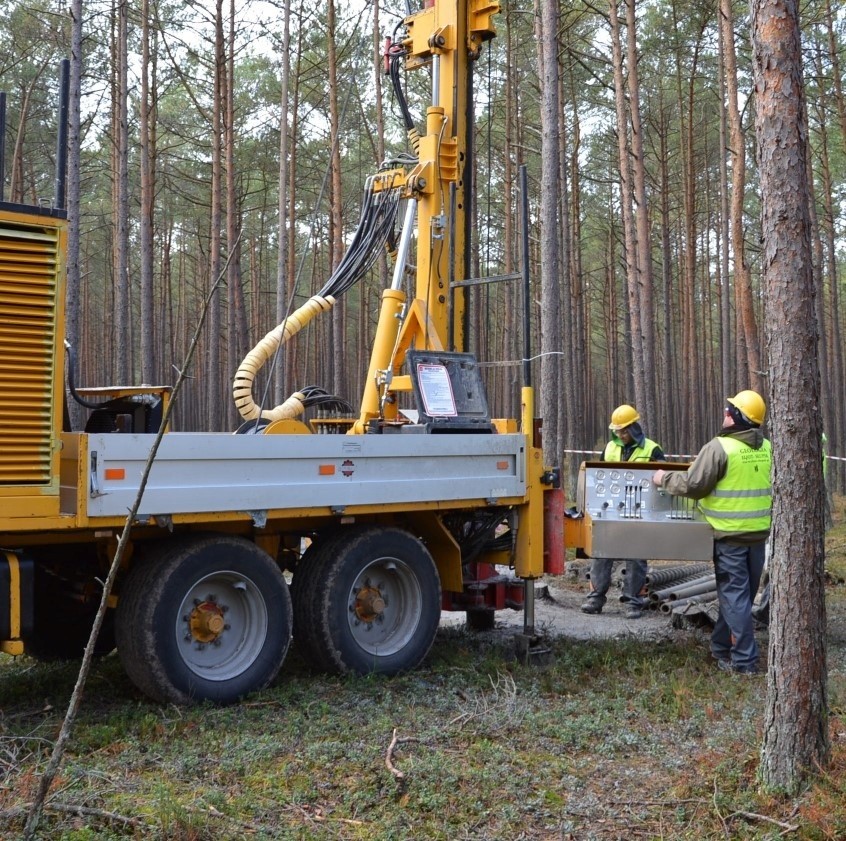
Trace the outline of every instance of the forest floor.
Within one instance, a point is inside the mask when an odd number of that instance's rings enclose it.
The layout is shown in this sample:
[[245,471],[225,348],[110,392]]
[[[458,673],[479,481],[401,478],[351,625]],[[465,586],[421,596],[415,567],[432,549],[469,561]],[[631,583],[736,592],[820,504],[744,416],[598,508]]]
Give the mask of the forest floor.
[[[537,657],[517,657],[523,626],[522,611],[500,611],[493,631],[467,631],[459,614],[446,614],[430,654],[420,670],[390,679],[328,676],[313,672],[294,647],[275,685],[227,708],[160,706],[139,695],[113,655],[100,660],[93,671],[68,752],[45,813],[41,839],[79,841],[132,838],[189,841],[241,839],[433,839],[613,841],[625,839],[846,839],[846,504],[839,502],[834,528],[827,536],[828,685],[831,761],[796,798],[762,792],[757,775],[768,678],[723,675],[709,658],[706,627],[673,628],[667,616],[649,612],[640,620],[625,620],[622,605],[612,598],[600,616],[585,616],[578,608],[588,588],[582,575],[547,580],[536,601],[535,628],[544,643]],[[76,679],[76,665],[0,656],[0,839],[18,839]],[[761,629],[758,641],[766,652],[767,632]]]
[[[548,577],[536,586],[534,618],[534,632],[542,639],[549,637],[577,640],[637,639],[654,641],[678,636],[678,630],[672,627],[666,615],[654,610],[646,610],[638,621],[625,618],[626,606],[618,601],[619,590],[613,584],[608,596],[608,600],[600,615],[586,615],[579,610],[588,593],[584,573],[585,561],[568,564],[567,576],[558,578]],[[496,614],[496,626],[491,635],[517,636],[523,634],[525,622],[523,610],[503,610]],[[464,614],[443,612],[441,621],[442,627],[460,626],[464,621]]]

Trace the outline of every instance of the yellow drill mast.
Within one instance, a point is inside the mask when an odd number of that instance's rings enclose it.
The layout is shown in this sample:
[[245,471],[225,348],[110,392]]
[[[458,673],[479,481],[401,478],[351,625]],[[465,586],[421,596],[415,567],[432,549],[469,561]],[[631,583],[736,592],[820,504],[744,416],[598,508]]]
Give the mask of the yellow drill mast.
[[[406,215],[396,272],[391,288],[385,291],[359,419],[351,432],[364,433],[369,421],[378,417],[390,420],[397,416],[396,392],[411,391],[410,377],[398,375],[408,349],[464,351],[466,345],[464,288],[451,288],[451,284],[469,275],[469,216],[472,137],[472,61],[479,56],[483,43],[496,35],[491,18],[500,10],[496,0],[436,0],[420,11],[405,18],[406,33],[401,43],[407,70],[429,68],[431,76],[431,105],[427,108],[425,133],[416,140],[417,163],[407,171],[394,170],[375,181],[377,189],[404,183],[406,194],[413,202]],[[416,212],[416,273],[415,298],[409,302],[400,286]]]

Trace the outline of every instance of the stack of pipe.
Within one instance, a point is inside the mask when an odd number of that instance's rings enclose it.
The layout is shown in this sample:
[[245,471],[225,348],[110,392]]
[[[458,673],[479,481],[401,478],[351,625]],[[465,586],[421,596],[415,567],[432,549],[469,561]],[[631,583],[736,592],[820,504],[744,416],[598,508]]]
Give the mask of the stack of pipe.
[[[709,608],[717,600],[716,585],[712,563],[690,563],[672,567],[661,567],[648,570],[645,583],[647,595],[645,606],[673,616],[691,615],[695,613],[711,614]],[[620,601],[628,601],[627,597],[623,594]]]
[[713,569],[712,563],[694,563],[692,564],[685,564],[673,567],[663,567],[649,570],[646,577],[646,585],[651,589],[656,589],[655,585],[668,585],[691,579],[706,574]]
[[700,604],[713,601],[717,598],[715,577],[712,572],[659,590],[650,591],[649,595],[650,601],[657,603],[658,608],[664,613],[686,613],[689,605]]

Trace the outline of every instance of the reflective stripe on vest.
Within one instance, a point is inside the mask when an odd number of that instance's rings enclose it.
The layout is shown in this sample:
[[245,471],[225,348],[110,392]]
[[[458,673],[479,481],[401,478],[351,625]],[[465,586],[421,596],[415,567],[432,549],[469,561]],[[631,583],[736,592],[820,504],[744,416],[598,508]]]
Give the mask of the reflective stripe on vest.
[[772,495],[770,477],[772,443],[767,439],[757,451],[737,439],[729,437],[721,437],[717,439],[726,453],[728,459],[726,473],[709,495],[699,501],[699,507],[709,524],[717,531],[743,533],[769,530],[771,524]]
[[[656,442],[644,437],[642,444],[636,447],[632,452],[628,461],[633,462],[637,461],[644,462],[650,461],[652,452],[658,445]],[[619,462],[623,461],[622,454],[623,447],[613,439],[607,443],[604,453],[603,460],[610,462]]]

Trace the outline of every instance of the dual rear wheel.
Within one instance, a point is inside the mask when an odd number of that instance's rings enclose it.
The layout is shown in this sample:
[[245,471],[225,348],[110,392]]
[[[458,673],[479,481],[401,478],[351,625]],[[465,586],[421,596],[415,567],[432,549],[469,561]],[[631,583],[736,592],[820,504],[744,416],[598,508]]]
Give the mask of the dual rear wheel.
[[298,565],[293,584],[294,602],[277,562],[249,540],[230,535],[193,536],[164,545],[156,544],[132,567],[121,589],[115,621],[118,652],[127,674],[141,690],[158,701],[182,704],[204,700],[227,704],[268,685],[279,674],[293,634],[309,662],[332,673],[393,674],[417,667],[432,646],[440,618],[440,582],[433,559],[419,539],[399,528],[366,527],[340,530],[309,549]]
[[422,542],[408,532],[398,528],[366,527],[343,530],[310,550],[295,571],[294,637],[302,653],[313,665],[333,673],[376,673],[389,675],[415,668],[424,659],[434,640],[440,618],[440,581],[433,559]]

